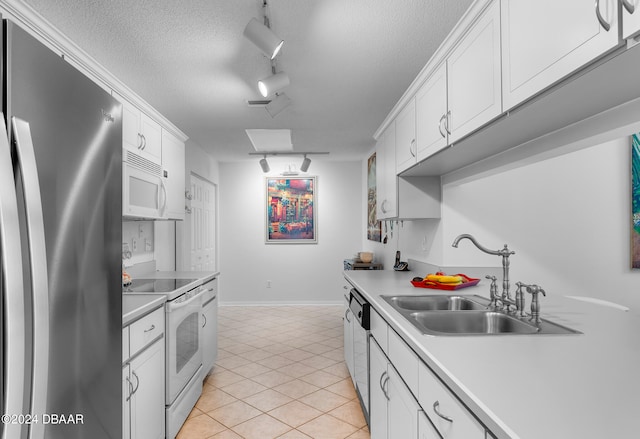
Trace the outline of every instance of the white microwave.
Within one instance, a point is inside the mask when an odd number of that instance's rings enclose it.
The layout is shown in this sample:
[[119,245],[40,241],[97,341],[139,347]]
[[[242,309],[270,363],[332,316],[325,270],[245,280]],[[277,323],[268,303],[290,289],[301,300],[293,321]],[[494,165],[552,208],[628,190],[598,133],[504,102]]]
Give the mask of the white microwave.
[[143,158],[129,151],[125,151],[123,166],[123,217],[146,219],[165,219],[167,210],[167,193],[160,165]]

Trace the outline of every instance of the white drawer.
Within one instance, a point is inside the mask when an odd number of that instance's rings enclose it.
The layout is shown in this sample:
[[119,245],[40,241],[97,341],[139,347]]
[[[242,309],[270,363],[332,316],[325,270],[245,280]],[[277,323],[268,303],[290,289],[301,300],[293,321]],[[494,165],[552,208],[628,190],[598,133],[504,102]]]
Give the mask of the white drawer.
[[376,340],[378,344],[382,349],[386,353],[388,353],[388,325],[376,311],[371,307],[370,318],[370,331],[373,336]]
[[122,329],[122,358],[123,362],[127,360],[129,357],[129,326],[126,327]]
[[394,330],[388,329],[388,356],[391,362],[411,391],[415,393],[418,388],[418,365],[420,361],[417,356],[402,339],[398,336]]
[[130,355],[133,356],[148,344],[159,336],[164,333],[165,317],[165,311],[163,306],[148,315],[133,323],[129,326],[130,330]]
[[[419,363],[419,403],[440,434],[443,439],[485,439],[485,429],[437,377],[433,373],[425,364]],[[450,420],[443,418],[447,416]]]

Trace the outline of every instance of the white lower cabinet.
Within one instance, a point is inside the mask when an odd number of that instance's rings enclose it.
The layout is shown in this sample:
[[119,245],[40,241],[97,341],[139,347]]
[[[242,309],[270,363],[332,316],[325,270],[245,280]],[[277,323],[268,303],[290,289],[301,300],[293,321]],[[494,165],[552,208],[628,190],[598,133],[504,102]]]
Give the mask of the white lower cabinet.
[[419,439],[440,439],[440,435],[439,435],[429,419],[426,415],[424,411],[421,410],[418,415],[418,435]]
[[213,298],[209,299],[203,306],[203,373],[206,375],[212,370],[216,362],[218,349],[217,340],[218,303],[217,293]]
[[163,439],[165,435],[165,340],[163,336],[164,330],[164,308],[160,308],[155,311],[129,325],[123,329],[122,409],[123,415],[123,429],[122,438],[127,439]]
[[133,386],[133,392],[130,396],[130,417],[131,439],[162,439],[165,435],[165,426],[164,385],[157,385],[164,382],[164,339],[160,339],[130,362],[130,378]]
[[420,363],[419,368],[419,385],[418,398],[421,405],[443,439],[485,439],[485,429],[450,391],[444,385],[425,364]]
[[418,438],[418,414],[420,407],[406,385],[373,338],[370,338],[370,430],[372,439]]
[[[370,402],[369,411],[371,439],[484,439],[491,436],[486,432],[484,427],[431,371],[395,331],[385,324],[374,311],[371,316],[376,316],[376,331],[371,333],[369,351],[370,383]],[[378,334],[387,347],[384,351],[380,346],[375,334]]]
[[354,375],[354,363],[353,340],[353,333],[354,317],[349,307],[349,288],[345,286],[346,292],[344,296],[344,304],[343,333],[343,347],[345,362],[352,380],[355,385]]

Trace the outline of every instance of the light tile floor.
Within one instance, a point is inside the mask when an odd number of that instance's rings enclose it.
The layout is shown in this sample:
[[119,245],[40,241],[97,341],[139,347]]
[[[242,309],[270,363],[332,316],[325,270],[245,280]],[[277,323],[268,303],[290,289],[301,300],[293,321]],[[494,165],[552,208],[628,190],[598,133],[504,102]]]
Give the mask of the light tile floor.
[[370,435],[343,357],[343,326],[341,306],[224,306],[219,309],[219,343],[218,360],[212,374],[205,380],[203,393],[178,435],[177,439],[243,438],[247,439],[300,438],[329,439],[369,439]]

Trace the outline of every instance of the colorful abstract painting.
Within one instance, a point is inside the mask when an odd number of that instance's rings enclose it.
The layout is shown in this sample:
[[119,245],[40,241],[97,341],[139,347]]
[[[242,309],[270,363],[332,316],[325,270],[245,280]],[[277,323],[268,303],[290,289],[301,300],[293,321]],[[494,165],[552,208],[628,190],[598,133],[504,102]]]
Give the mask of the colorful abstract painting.
[[631,251],[632,249],[632,268],[640,268],[640,134],[634,134],[632,137],[632,216],[633,221]]
[[266,181],[266,243],[317,243],[316,198],[316,177],[304,177],[276,178],[268,177]]
[[367,239],[370,240],[380,242],[381,240],[381,222],[377,220],[376,214],[377,202],[376,164],[376,153],[374,152],[368,160],[367,167],[367,228]]

